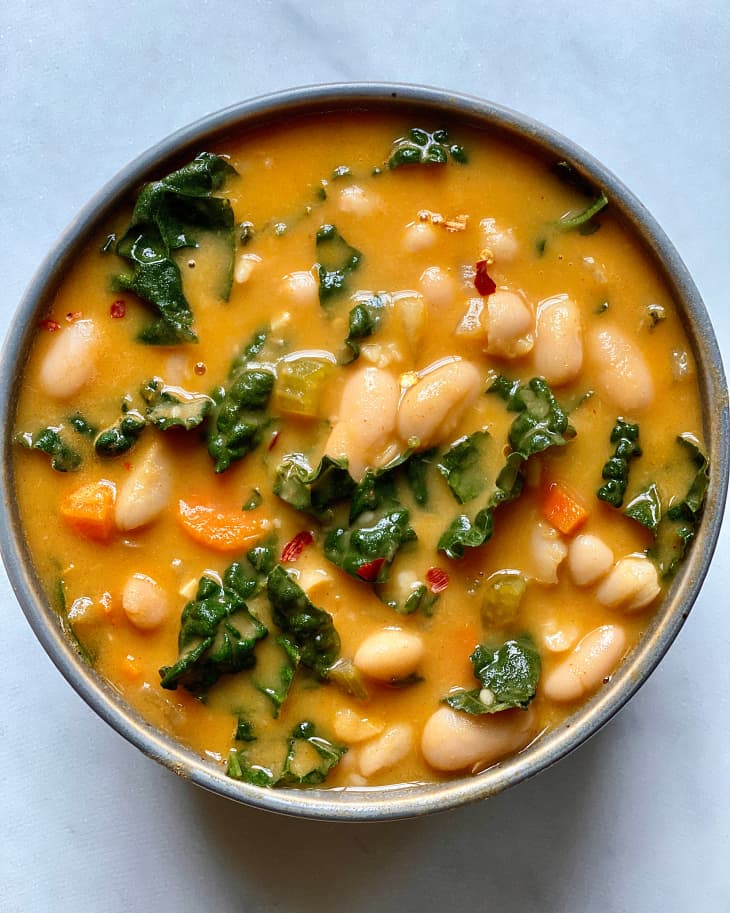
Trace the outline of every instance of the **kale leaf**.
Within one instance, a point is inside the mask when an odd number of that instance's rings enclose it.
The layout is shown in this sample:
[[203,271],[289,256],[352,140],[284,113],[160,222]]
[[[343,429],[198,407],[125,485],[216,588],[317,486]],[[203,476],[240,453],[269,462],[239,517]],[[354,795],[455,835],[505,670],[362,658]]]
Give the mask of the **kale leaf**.
[[419,506],[425,506],[428,501],[428,488],[426,482],[427,473],[437,452],[436,447],[427,450],[412,454],[410,458],[405,464],[405,473],[409,488],[414,499]]
[[231,369],[228,384],[213,391],[212,398],[214,403],[210,415],[210,428],[208,434],[208,452],[215,462],[215,472],[224,472],[234,462],[240,460],[259,445],[264,430],[271,423],[271,417],[267,411],[275,380],[273,372],[267,368],[250,366],[251,361],[261,353],[267,338],[266,331],[257,331],[252,340],[234,360]]
[[296,509],[321,518],[336,503],[351,497],[355,490],[356,484],[347,470],[347,461],[324,456],[316,468],[312,469],[305,456],[299,452],[286,455],[277,469],[273,489],[275,494]]
[[140,332],[139,341],[155,345],[173,345],[183,342],[196,342],[197,338],[192,328],[193,316],[183,290],[180,271],[172,256],[174,250],[198,246],[201,232],[213,233],[225,243],[229,256],[222,296],[226,301],[230,293],[235,245],[233,211],[228,200],[213,195],[235,171],[222,157],[204,151],[187,165],[159,180],[146,184],[138,196],[129,226],[116,245],[117,254],[131,263],[134,272],[115,276],[114,288],[134,293],[151,307],[158,316]]
[[213,403],[212,398],[201,393],[187,391],[179,387],[166,385],[161,378],[155,377],[144,383],[141,389],[141,395],[147,406],[146,413],[147,422],[164,432],[172,429],[191,430],[201,425]]
[[329,668],[339,656],[340,639],[329,613],[313,605],[304,591],[280,564],[269,572],[267,583],[267,595],[273,611],[274,622],[298,651],[301,664],[315,672],[320,679],[326,679]]
[[473,715],[489,714],[512,708],[527,709],[535,695],[541,669],[540,656],[531,638],[526,636],[509,640],[497,648],[478,645],[470,657],[475,677],[482,687],[469,691],[454,692],[442,700],[454,709]]
[[385,306],[385,301],[382,296],[376,295],[355,305],[349,313],[348,335],[345,341],[350,350],[350,356],[344,363],[348,363],[358,358],[361,350],[360,341],[376,332],[382,320]]
[[333,224],[325,224],[320,227],[316,235],[316,245],[318,261],[315,265],[317,270],[319,281],[319,296],[320,304],[324,305],[333,297],[340,293],[346,288],[348,277],[361,263],[362,253],[349,245],[339,233]]
[[278,717],[280,709],[287,697],[301,658],[300,652],[296,644],[289,638],[285,636],[278,636],[275,642],[280,648],[282,654],[282,660],[278,670],[278,681],[273,684],[268,684],[258,679],[255,682],[257,688],[271,700],[274,710],[274,718]]
[[416,535],[409,523],[409,511],[393,500],[382,506],[376,511],[366,514],[367,519],[359,521],[349,528],[339,527],[330,531],[325,538],[324,547],[325,557],[350,575],[369,582],[382,582],[388,578],[389,568],[402,544],[415,540]]
[[662,516],[662,507],[660,495],[655,483],[651,483],[628,503],[623,512],[627,516],[644,526],[656,536]]
[[623,418],[618,418],[610,436],[610,442],[616,445],[613,456],[603,465],[602,476],[606,483],[597,491],[597,497],[616,508],[621,507],[628,484],[629,470],[629,460],[641,456],[642,450],[638,443],[639,431],[638,424],[627,423]]
[[159,670],[162,688],[176,690],[179,685],[200,696],[223,675],[251,668],[255,663],[255,649],[257,642],[267,635],[268,630],[248,609],[245,601],[255,595],[262,586],[262,578],[249,559],[248,566],[242,562],[234,562],[224,573],[222,582],[205,575],[200,580],[196,597],[185,606],[182,613],[179,640],[179,656],[176,662]]
[[448,131],[441,129],[430,132],[420,128],[411,128],[405,136],[397,138],[394,142],[387,163],[388,168],[392,170],[407,165],[423,165],[446,164],[450,158],[454,161],[463,164],[467,162],[467,153],[461,145],[450,142]]
[[599,222],[595,221],[595,216],[607,206],[609,201],[605,194],[597,189],[589,180],[584,177],[568,162],[563,160],[553,164],[551,170],[558,179],[567,186],[584,196],[591,199],[590,204],[582,210],[568,212],[554,223],[554,227],[561,231],[568,231],[577,229],[581,234],[591,234],[600,228]]
[[138,410],[129,408],[127,401],[122,403],[122,415],[114,424],[100,432],[94,440],[94,448],[97,455],[103,457],[116,457],[130,450],[138,440],[147,425],[147,420]]
[[569,425],[567,415],[556,399],[546,381],[540,377],[532,378],[526,385],[520,385],[518,381],[512,382],[500,374],[493,382],[487,392],[497,394],[506,402],[508,410],[520,413],[514,421],[509,432],[509,442],[512,449],[526,459],[555,445],[562,446],[575,435],[574,429]]
[[51,457],[51,469],[60,472],[76,471],[82,463],[82,456],[66,442],[62,425],[56,427],[47,427],[36,432],[22,432],[16,435],[15,441],[23,447],[30,450],[36,450],[44,453]]
[[477,431],[458,440],[441,456],[436,466],[445,478],[454,496],[460,504],[474,499],[481,493],[486,485],[485,470],[483,463],[485,446],[489,436],[486,431]]
[[346,746],[340,746],[318,735],[314,724],[309,721],[302,721],[295,726],[288,740],[286,755],[278,770],[260,764],[252,763],[249,759],[249,751],[242,749],[233,749],[229,756],[226,772],[228,776],[260,787],[293,786],[301,785],[316,786],[323,784],[329,772],[341,759],[347,751]]

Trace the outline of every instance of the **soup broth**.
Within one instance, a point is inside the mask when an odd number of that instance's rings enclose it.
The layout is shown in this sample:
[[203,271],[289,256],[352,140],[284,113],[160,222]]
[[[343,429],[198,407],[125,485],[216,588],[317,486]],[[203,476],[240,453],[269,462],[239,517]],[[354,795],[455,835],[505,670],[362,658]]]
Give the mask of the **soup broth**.
[[476,773],[532,742],[602,688],[646,630],[699,515],[708,472],[701,450],[702,418],[692,353],[674,305],[650,260],[602,196],[564,163],[548,162],[498,137],[457,124],[409,123],[400,115],[362,113],[303,118],[222,140],[185,178],[158,185],[150,205],[120,212],[69,270],[37,332],[17,408],[15,476],[23,525],[40,579],[87,659],[147,720],[239,778],[263,785],[374,786]]

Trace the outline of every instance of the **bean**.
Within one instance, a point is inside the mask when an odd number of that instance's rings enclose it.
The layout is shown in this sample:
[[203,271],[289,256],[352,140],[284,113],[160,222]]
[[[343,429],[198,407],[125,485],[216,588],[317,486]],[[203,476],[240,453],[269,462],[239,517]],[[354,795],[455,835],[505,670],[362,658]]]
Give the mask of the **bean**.
[[448,707],[440,707],[427,720],[422,734],[421,747],[424,758],[430,766],[441,771],[456,771],[468,768],[482,768],[490,765],[526,744],[533,731],[533,715],[531,711],[513,710],[503,711],[484,717],[472,717],[455,711]]
[[251,277],[258,265],[262,262],[262,258],[255,254],[241,254],[238,259],[235,266],[234,277],[236,283],[242,284],[247,282]]
[[435,228],[428,222],[418,221],[409,223],[404,230],[402,241],[403,248],[410,253],[416,253],[420,251],[429,249],[435,245],[437,238],[437,234]]
[[422,658],[424,650],[422,640],[419,636],[397,628],[387,628],[369,636],[360,644],[353,659],[355,666],[368,676],[377,680],[387,682],[405,679],[415,672]]
[[140,630],[149,631],[158,627],[166,620],[169,614],[169,603],[167,595],[163,589],[152,577],[139,573],[135,573],[126,581],[122,593],[122,607],[129,621]]
[[420,380],[406,391],[398,410],[398,432],[404,442],[416,437],[422,449],[440,442],[448,436],[477,396],[482,386],[482,376],[474,364],[461,360],[454,360],[422,373]]
[[338,207],[340,211],[358,216],[362,216],[370,214],[378,205],[379,201],[372,195],[367,193],[363,188],[357,185],[350,185],[340,190],[338,198]]
[[523,356],[532,350],[534,343],[533,329],[534,321],[532,310],[522,296],[516,292],[499,289],[487,298],[485,318],[487,337],[486,353],[499,357],[512,358]]
[[558,568],[568,553],[568,547],[559,532],[547,523],[539,521],[531,531],[530,538],[531,575],[540,582],[546,584],[556,584],[558,580],[557,572]]
[[626,644],[626,636],[622,627],[615,625],[604,625],[593,630],[582,638],[568,657],[543,678],[540,687],[545,697],[556,702],[573,702],[597,689],[606,677],[612,673],[624,652]]
[[577,377],[583,366],[583,333],[579,309],[576,303],[565,294],[544,300],[538,307],[536,325],[536,337],[533,352],[533,364],[535,372],[545,378],[550,385],[559,386],[569,383]]
[[607,574],[614,562],[614,557],[613,553],[603,540],[592,534],[580,534],[573,539],[569,546],[568,553],[568,568],[575,583],[579,586],[589,586]]
[[135,529],[149,523],[157,517],[166,507],[172,491],[171,471],[168,461],[158,445],[154,445],[120,485],[115,506],[115,520],[117,528],[124,531]]
[[311,271],[294,271],[284,277],[283,282],[284,292],[291,301],[293,305],[300,307],[305,307],[319,304],[317,280]]
[[334,728],[336,737],[349,744],[366,741],[378,735],[384,729],[384,723],[380,720],[362,716],[350,708],[342,708],[335,713]]
[[39,374],[40,385],[46,394],[57,399],[67,399],[76,393],[94,377],[96,370],[95,359],[100,337],[92,320],[78,320],[56,335],[50,345],[44,357]]
[[485,218],[480,221],[480,226],[483,245],[489,249],[496,260],[505,263],[514,260],[519,251],[519,245],[511,229],[504,229],[498,226],[494,218]]
[[419,283],[421,291],[429,304],[438,309],[446,308],[453,303],[456,289],[455,282],[448,272],[437,266],[428,267],[422,274]]
[[374,774],[399,762],[410,752],[413,746],[413,730],[409,724],[397,724],[384,732],[374,740],[366,742],[359,750],[359,764],[361,773],[366,777],[370,777]]
[[630,555],[619,560],[601,584],[596,593],[599,602],[610,608],[620,608],[627,612],[636,611],[649,605],[661,591],[656,568],[650,559],[642,555]]
[[599,392],[615,406],[628,412],[646,409],[654,400],[654,385],[651,373],[644,357],[639,348],[618,329],[610,327],[603,327],[590,334],[588,341],[589,354],[598,368],[597,385]]

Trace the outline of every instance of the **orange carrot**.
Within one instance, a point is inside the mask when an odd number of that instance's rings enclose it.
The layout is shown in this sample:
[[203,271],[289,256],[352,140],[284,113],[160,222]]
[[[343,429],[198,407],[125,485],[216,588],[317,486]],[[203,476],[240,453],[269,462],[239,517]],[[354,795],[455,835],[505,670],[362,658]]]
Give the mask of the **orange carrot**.
[[60,515],[70,528],[84,537],[101,542],[108,541],[114,528],[114,507],[116,495],[116,488],[112,482],[105,480],[100,481],[86,484],[72,491],[65,497],[60,506]]
[[226,511],[205,505],[190,505],[180,499],[178,507],[178,517],[181,527],[193,540],[214,550],[222,552],[233,552],[242,551],[251,546],[271,530],[271,522],[262,510],[240,511]]
[[566,535],[572,535],[587,521],[589,513],[577,497],[562,482],[555,482],[550,485],[545,499],[542,505],[542,513],[546,520],[560,532]]

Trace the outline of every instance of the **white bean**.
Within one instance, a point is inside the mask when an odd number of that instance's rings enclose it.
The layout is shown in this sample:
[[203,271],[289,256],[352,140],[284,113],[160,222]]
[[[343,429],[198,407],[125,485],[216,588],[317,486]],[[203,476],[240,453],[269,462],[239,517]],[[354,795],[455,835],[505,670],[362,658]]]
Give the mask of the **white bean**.
[[138,463],[119,487],[115,508],[115,521],[117,528],[124,531],[136,529],[154,520],[167,506],[172,490],[171,473],[169,463],[159,446],[154,445]]
[[558,580],[557,572],[558,568],[568,553],[568,547],[559,532],[546,522],[538,521],[530,533],[529,548],[531,563],[529,568],[533,577],[540,582],[546,584],[556,584]]
[[620,608],[627,612],[636,611],[649,605],[661,591],[656,568],[650,559],[642,555],[630,555],[619,560],[600,585],[596,593],[599,602],[610,608]]
[[603,327],[590,334],[588,341],[589,352],[598,369],[597,384],[600,393],[615,406],[629,412],[646,409],[654,400],[654,385],[651,373],[644,356],[636,345],[615,327]]
[[310,306],[319,304],[318,294],[319,294],[317,281],[314,275],[311,271],[296,271],[284,276],[283,281],[284,292],[292,303],[294,305],[300,307]]
[[512,261],[516,256],[519,250],[519,246],[511,228],[506,230],[497,225],[494,218],[485,218],[480,221],[483,245],[489,249],[497,261],[504,263]]
[[379,720],[362,716],[350,708],[344,708],[337,711],[335,715],[334,726],[335,735],[346,743],[351,744],[366,741],[378,735],[384,729],[384,723]]
[[399,319],[407,341],[412,351],[416,351],[421,341],[426,320],[426,309],[425,302],[422,296],[415,292],[401,292],[393,296],[394,309]]
[[403,248],[410,253],[416,253],[420,251],[429,249],[435,245],[437,238],[437,232],[430,222],[422,221],[416,221],[408,224],[404,231],[402,242]]
[[448,707],[441,707],[428,718],[422,733],[421,747],[424,758],[431,767],[441,771],[455,771],[477,767],[482,768],[490,765],[523,746],[529,740],[533,726],[533,716],[531,711],[513,710],[503,711],[484,717],[475,718],[455,711]]
[[531,351],[534,344],[533,328],[534,322],[532,311],[524,298],[517,292],[499,289],[487,298],[485,320],[487,335],[486,352],[491,355],[508,358],[520,357]]
[[364,744],[359,750],[359,764],[361,773],[366,777],[370,777],[374,774],[399,762],[410,752],[413,746],[413,731],[411,726],[407,724],[398,724],[388,729],[375,739]]
[[607,574],[614,562],[614,554],[604,541],[597,536],[589,534],[580,534],[571,541],[568,552],[568,567],[574,582],[579,586],[589,586]]
[[344,384],[338,419],[333,428],[325,448],[325,453],[334,458],[344,456],[348,459],[350,472],[354,479],[361,479],[367,467],[374,464],[377,457],[394,435],[401,386],[390,373],[375,367],[362,366],[355,369]]
[[478,395],[482,385],[482,375],[473,363],[457,359],[423,373],[418,382],[408,389],[402,399],[398,411],[398,430],[401,438],[405,441],[416,438],[422,448],[441,442],[452,430]]
[[39,373],[39,381],[44,392],[57,399],[66,399],[74,395],[96,375],[96,357],[99,341],[98,331],[92,320],[85,319],[76,321],[56,334],[45,355]]
[[122,607],[129,621],[136,627],[145,631],[153,630],[162,624],[168,617],[170,608],[167,595],[163,588],[151,577],[140,573],[135,573],[126,581],[122,593]]
[[557,653],[564,652],[572,648],[578,639],[579,635],[579,630],[577,626],[573,624],[567,624],[559,625],[556,620],[551,620],[544,623],[540,626],[540,638],[543,645],[548,651]]
[[416,672],[424,651],[422,639],[417,635],[397,628],[387,628],[369,636],[360,644],[353,658],[355,666],[368,676],[377,680],[386,682],[402,680]]
[[338,198],[338,207],[340,211],[358,216],[362,216],[367,215],[375,209],[379,201],[369,194],[359,185],[349,185],[340,190]]
[[544,377],[552,386],[560,386],[568,383],[575,379],[581,371],[583,363],[583,333],[579,309],[576,303],[566,295],[559,295],[545,300],[538,305],[536,325],[536,337],[533,352],[533,363],[535,372]]
[[255,270],[258,264],[262,263],[262,259],[259,255],[253,254],[247,254],[245,253],[240,255],[235,265],[234,276],[236,283],[242,284],[247,282],[251,277]]
[[419,281],[421,291],[428,302],[437,309],[445,308],[452,304],[455,296],[456,286],[453,278],[443,269],[437,266],[433,266],[426,269],[422,274]]
[[582,638],[573,650],[570,655],[541,680],[541,690],[547,699],[559,702],[573,702],[597,689],[604,679],[612,673],[624,652],[626,644],[626,636],[622,627],[615,625],[604,625],[593,630]]
[[484,299],[479,298],[470,298],[466,303],[467,309],[458,324],[455,330],[455,336],[464,337],[477,340],[483,339],[485,335]]

